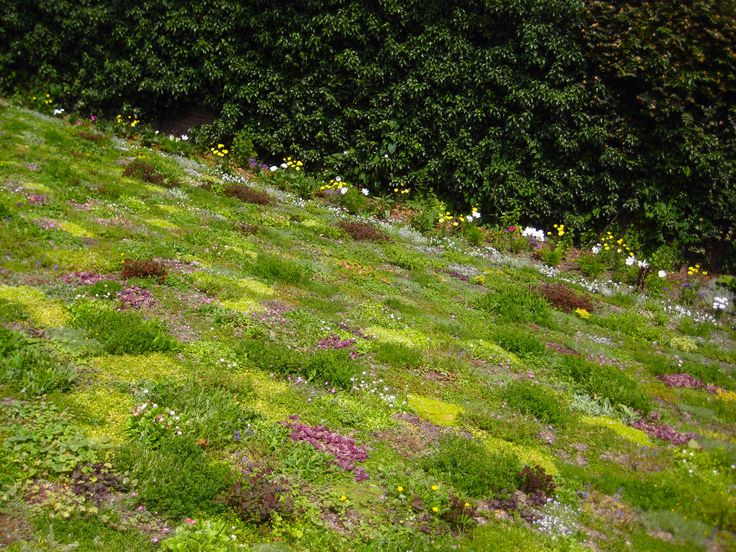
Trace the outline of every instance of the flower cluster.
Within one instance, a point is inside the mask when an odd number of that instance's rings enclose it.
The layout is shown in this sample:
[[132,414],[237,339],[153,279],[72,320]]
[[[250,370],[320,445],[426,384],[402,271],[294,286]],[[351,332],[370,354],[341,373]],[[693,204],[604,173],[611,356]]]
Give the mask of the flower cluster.
[[357,446],[352,438],[330,431],[323,425],[310,426],[300,422],[298,416],[292,414],[289,421],[284,423],[291,431],[290,438],[295,441],[303,441],[308,443],[317,450],[324,452],[334,458],[337,465],[347,471],[354,471],[356,481],[368,479],[368,475],[363,468],[356,468],[356,464],[365,462],[368,457],[366,448]]
[[367,372],[363,370],[360,379],[351,376],[352,388],[353,391],[363,391],[377,396],[390,407],[402,406],[406,405],[406,400],[399,402],[396,396],[381,378],[372,381],[366,378],[368,377]]
[[136,308],[144,307],[145,308],[151,307],[155,302],[151,293],[149,290],[136,286],[132,286],[120,291],[117,295],[117,299],[122,302],[125,307]]
[[343,195],[345,195],[349,190],[350,185],[342,180],[341,176],[337,176],[327,184],[320,187],[320,191],[325,192],[335,191]]
[[696,264],[693,266],[688,266],[687,272],[688,276],[697,276],[699,275],[706,276],[708,275],[708,271],[702,270],[700,264]]
[[545,234],[543,230],[534,228],[534,227],[527,226],[522,232],[522,236],[525,237],[531,241],[541,242],[540,243],[545,241]]
[[712,306],[714,310],[726,311],[729,307],[729,301],[727,297],[714,297],[713,300]]
[[224,144],[220,143],[215,147],[210,148],[210,151],[214,156],[222,158],[226,156],[229,152],[229,150],[225,148]]
[[[48,92],[44,96],[42,103],[47,106],[52,104],[53,100]],[[39,99],[35,96],[33,96],[31,100],[36,101]]]
[[[566,232],[564,224],[554,224],[553,227],[557,232],[557,236],[560,237],[564,236]],[[551,236],[552,235],[552,231],[548,231],[546,235]]]
[[123,117],[121,114],[117,114],[115,119],[117,124],[124,126],[129,126],[130,128],[134,128],[140,124],[140,120],[135,116],[128,115],[127,118]]
[[406,195],[410,193],[410,189],[408,184],[402,179],[398,179],[394,185],[393,190],[392,188],[393,193],[400,195]]
[[[181,420],[179,415],[173,410],[161,406],[149,400],[148,400],[137,405],[133,410],[130,418],[128,422],[127,431],[132,434],[142,439],[152,442],[156,442],[164,436],[168,434],[172,434],[176,436],[181,436],[183,432],[179,424]],[[145,395],[149,392],[143,388],[142,393]]]
[[319,349],[333,349],[352,348],[356,341],[355,339],[342,339],[336,335],[331,335],[330,337],[324,338],[318,342],[317,347]]
[[480,218],[481,214],[477,208],[473,207],[470,214],[466,215],[453,215],[449,210],[443,213],[439,213],[438,223],[447,227],[457,227],[466,222],[471,223]]
[[[303,166],[302,161],[293,158],[290,156],[283,159],[281,166],[282,169],[290,169],[298,172],[302,170]],[[275,167],[271,167],[271,171],[276,170]]]

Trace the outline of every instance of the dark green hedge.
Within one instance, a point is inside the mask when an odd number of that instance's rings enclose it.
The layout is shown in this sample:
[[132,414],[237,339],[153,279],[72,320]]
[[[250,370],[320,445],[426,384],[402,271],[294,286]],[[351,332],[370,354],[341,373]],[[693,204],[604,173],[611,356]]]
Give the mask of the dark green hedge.
[[296,154],[311,167],[330,169],[363,184],[386,187],[401,177],[419,189],[432,189],[454,203],[479,205],[490,217],[518,211],[523,221],[545,225],[564,218],[568,226],[592,229],[612,222],[639,229],[641,241],[651,247],[671,242],[687,254],[716,254],[722,262],[734,256],[732,240],[736,218],[736,53],[736,20],[726,1],[620,2],[561,0],[304,0],[300,2],[245,0],[46,1],[1,0],[0,24],[0,85],[7,91],[54,82],[66,108],[113,112],[132,104],[152,118],[198,106],[220,114],[209,133],[224,141],[245,127],[263,156]]

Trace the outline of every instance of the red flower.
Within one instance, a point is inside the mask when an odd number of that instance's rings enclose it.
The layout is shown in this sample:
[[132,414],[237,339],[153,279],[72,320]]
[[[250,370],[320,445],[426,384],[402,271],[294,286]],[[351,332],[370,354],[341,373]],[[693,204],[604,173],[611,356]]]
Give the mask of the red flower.
[[196,524],[196,520],[190,518],[186,518],[185,521],[185,523],[192,525]]

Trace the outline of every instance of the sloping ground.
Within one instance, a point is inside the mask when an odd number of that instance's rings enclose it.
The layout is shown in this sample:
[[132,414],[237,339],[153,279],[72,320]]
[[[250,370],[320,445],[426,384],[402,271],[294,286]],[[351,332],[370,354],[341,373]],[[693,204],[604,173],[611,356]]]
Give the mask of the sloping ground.
[[574,284],[575,276],[542,268],[523,256],[509,257],[451,240],[430,240],[405,227],[368,221],[374,229],[339,222],[356,219],[317,200],[304,200],[269,186],[270,173],[247,182],[184,158],[172,157],[31,112],[4,105],[0,115],[0,375],[3,400],[0,415],[0,549],[81,550],[201,550],[194,543],[212,543],[210,550],[725,550],[736,546],[735,339],[731,320],[678,310],[612,285]]

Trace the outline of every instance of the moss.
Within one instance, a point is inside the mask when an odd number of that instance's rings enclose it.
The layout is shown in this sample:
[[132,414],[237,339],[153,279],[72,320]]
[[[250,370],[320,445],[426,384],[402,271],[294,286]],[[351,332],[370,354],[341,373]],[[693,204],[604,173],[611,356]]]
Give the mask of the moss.
[[649,438],[645,432],[628,426],[617,420],[604,416],[599,417],[583,416],[579,419],[584,424],[607,428],[611,430],[619,436],[638,445],[653,447],[654,443]]
[[169,221],[163,219],[155,218],[146,219],[146,223],[148,224],[164,230],[178,230],[180,227],[173,223]]
[[461,406],[435,399],[428,398],[412,394],[408,395],[408,405],[413,411],[422,417],[437,425],[446,426],[453,426],[457,424],[457,417],[463,410]]
[[471,433],[483,442],[486,447],[489,451],[503,451],[511,453],[517,456],[522,463],[529,466],[541,466],[549,474],[555,476],[559,474],[554,457],[539,449],[525,446],[494,437],[481,430],[472,430]]
[[15,303],[20,305],[34,324],[41,327],[59,327],[64,326],[69,322],[70,318],[69,314],[61,303],[48,298],[39,290],[35,288],[24,286],[15,287],[0,285],[0,299],[4,299],[10,303]]
[[61,221],[60,224],[61,229],[74,236],[80,238],[91,238],[95,235],[81,226],[75,223],[67,221]]
[[154,353],[145,355],[127,355],[95,357],[92,361],[92,365],[100,371],[99,377],[106,381],[120,381],[134,383],[146,380],[161,380],[168,378],[179,380],[187,378],[187,371],[183,365],[178,363],[169,356],[161,353]]

